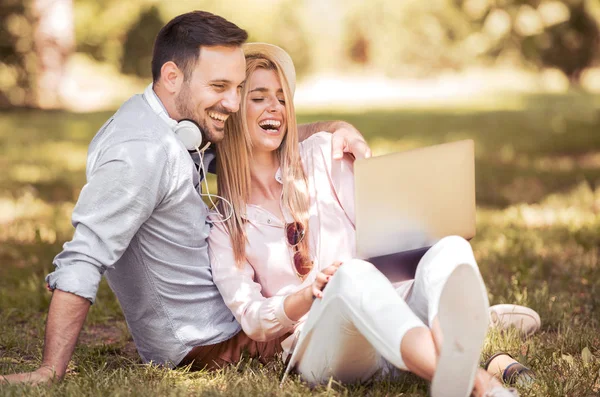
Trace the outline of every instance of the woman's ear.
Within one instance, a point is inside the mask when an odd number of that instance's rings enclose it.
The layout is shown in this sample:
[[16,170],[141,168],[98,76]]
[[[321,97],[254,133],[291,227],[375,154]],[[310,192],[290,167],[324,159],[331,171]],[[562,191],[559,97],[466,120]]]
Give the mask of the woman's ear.
[[178,93],[183,82],[184,78],[184,74],[173,61],[167,61],[161,68],[161,77],[160,75],[161,84],[170,94],[174,94]]

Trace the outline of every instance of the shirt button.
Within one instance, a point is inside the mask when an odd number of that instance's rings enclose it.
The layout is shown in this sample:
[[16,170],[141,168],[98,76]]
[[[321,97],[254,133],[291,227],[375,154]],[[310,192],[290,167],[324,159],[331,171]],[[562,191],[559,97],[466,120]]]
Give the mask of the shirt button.
[[267,223],[270,224],[271,223],[271,219],[267,219]]

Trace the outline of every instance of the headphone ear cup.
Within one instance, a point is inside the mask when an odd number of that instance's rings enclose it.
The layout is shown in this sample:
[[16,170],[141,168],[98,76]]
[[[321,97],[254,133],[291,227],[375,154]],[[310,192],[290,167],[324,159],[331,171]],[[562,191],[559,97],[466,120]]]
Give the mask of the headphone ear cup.
[[174,129],[174,131],[179,140],[182,142],[188,151],[192,151],[201,146],[203,141],[201,132],[198,124],[191,120],[181,120]]

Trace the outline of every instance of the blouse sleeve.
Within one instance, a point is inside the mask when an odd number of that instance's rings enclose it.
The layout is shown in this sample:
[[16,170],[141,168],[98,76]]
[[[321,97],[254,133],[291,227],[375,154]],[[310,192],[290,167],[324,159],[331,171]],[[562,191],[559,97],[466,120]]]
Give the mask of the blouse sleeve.
[[308,169],[307,172],[318,173],[324,173],[328,181],[337,200],[354,226],[355,222],[354,177],[354,171],[353,167],[354,161],[353,157],[349,154],[344,154],[343,158],[339,160],[334,160],[332,150],[332,134],[327,132],[319,132],[306,139],[302,144],[301,152],[303,157],[307,156],[311,157],[310,161],[303,160],[305,164],[309,164],[314,169]]
[[230,237],[224,226],[220,224],[216,224],[211,231],[209,239],[209,249],[213,278],[226,304],[242,327],[243,331],[252,339],[258,341],[266,341],[271,340],[291,331],[298,322],[288,318],[284,310],[284,301],[287,295],[278,295],[267,298],[261,293],[262,288],[260,284],[254,281],[255,273],[251,264],[244,260],[242,267],[237,266],[234,257]]

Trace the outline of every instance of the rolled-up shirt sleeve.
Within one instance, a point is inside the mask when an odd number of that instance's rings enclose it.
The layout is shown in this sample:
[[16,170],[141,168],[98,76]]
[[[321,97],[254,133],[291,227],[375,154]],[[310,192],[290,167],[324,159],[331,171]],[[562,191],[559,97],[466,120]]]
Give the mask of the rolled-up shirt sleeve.
[[45,278],[50,288],[72,293],[94,302],[99,283],[104,271],[116,263],[128,247],[133,237],[140,227],[150,216],[165,194],[165,185],[163,178],[168,178],[168,165],[166,153],[160,142],[140,139],[120,143],[89,153],[87,168],[87,182],[82,190],[72,215],[72,223],[75,228],[73,239],[65,244],[61,253],[56,256],[53,263],[57,269]]
[[252,265],[245,260],[240,268],[236,264],[229,235],[223,226],[219,224],[214,226],[209,237],[209,247],[211,266],[213,274],[213,279],[219,290],[226,304],[242,327],[243,331],[252,339],[258,341],[266,341],[271,340],[291,331],[298,322],[288,318],[284,310],[284,300],[289,295],[276,295],[268,298],[263,295],[261,285],[255,281],[255,273]]

